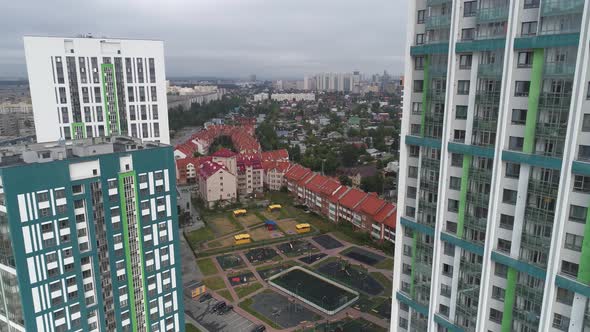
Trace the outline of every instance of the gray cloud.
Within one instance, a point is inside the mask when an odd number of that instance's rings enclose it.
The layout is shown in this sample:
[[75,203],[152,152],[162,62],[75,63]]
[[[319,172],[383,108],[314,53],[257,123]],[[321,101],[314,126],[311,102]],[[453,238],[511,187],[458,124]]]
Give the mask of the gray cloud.
[[26,75],[22,35],[74,35],[91,32],[96,36],[160,39],[165,40],[167,76],[209,75],[233,77],[243,77],[251,73],[264,77],[296,77],[321,71],[351,71],[357,69],[367,74],[387,70],[393,73],[401,73],[403,66],[407,0],[169,0],[165,1],[147,0],[122,1],[112,0],[95,1],[39,0],[35,1],[5,1],[0,12],[0,77]]

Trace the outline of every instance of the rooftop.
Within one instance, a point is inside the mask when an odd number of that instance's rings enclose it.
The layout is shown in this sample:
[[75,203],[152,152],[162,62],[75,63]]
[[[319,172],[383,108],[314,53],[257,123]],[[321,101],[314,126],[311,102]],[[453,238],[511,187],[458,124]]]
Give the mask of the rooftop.
[[43,163],[58,160],[71,159],[103,155],[114,153],[125,152],[156,148],[165,147],[168,145],[152,142],[143,142],[139,139],[123,136],[114,136],[112,137],[99,137],[75,140],[28,144],[22,144],[0,147],[0,167],[7,167],[22,164],[26,164]]

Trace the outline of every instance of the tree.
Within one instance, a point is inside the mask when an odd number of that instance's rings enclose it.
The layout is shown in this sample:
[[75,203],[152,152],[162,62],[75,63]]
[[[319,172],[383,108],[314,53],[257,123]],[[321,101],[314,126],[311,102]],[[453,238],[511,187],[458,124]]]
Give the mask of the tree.
[[269,122],[265,121],[260,125],[256,129],[256,135],[260,143],[263,150],[265,151],[277,149],[279,145],[278,137],[273,126]]
[[291,160],[295,162],[300,162],[301,160],[301,150],[299,145],[296,145],[288,148],[289,155]]
[[382,174],[378,174],[376,175],[362,178],[360,188],[367,192],[375,192],[381,194],[383,191],[384,180]]
[[352,185],[352,181],[351,180],[348,176],[344,175],[340,175],[339,178],[338,178],[341,184],[341,185],[350,186]]
[[358,163],[358,159],[362,152],[360,149],[355,146],[350,144],[347,144],[342,147],[341,155],[341,159],[342,163],[345,167],[349,167],[354,166]]

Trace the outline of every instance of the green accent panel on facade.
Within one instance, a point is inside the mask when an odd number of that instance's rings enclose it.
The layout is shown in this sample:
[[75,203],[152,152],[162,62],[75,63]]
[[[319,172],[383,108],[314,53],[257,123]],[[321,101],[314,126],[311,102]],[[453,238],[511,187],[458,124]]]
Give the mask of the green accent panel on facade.
[[428,97],[430,84],[429,70],[430,58],[429,56],[425,56],[424,62],[423,75],[424,73],[423,83],[422,106],[420,133],[423,138],[425,131],[425,127],[426,111],[430,112],[429,95]]
[[512,332],[512,321],[513,311],[515,299],[515,295],[517,279],[517,270],[513,268],[509,268],[507,275],[507,283],[505,291],[504,308],[502,320],[501,325],[501,332]]
[[526,116],[525,131],[523,151],[525,153],[533,153],[535,149],[535,133],[537,125],[537,121],[539,101],[540,94],[542,86],[544,59],[544,49],[535,49],[534,51],[528,100],[528,108]]
[[418,233],[415,232],[413,235],[412,248],[411,270],[410,281],[411,279],[410,289],[410,293],[413,298],[415,295],[415,266],[417,250]]
[[73,140],[76,136],[75,134],[77,128],[81,129],[83,134],[83,138],[86,138],[87,136],[86,132],[86,128],[83,122],[73,122],[75,123],[71,123],[71,136]]
[[569,46],[576,46],[579,44],[580,34],[578,33],[571,33],[567,34],[543,35],[538,36],[515,38],[514,45],[514,49],[530,49],[549,48]]
[[485,147],[477,146],[466,144],[461,143],[449,142],[448,145],[448,151],[451,152],[464,154],[473,156],[477,156],[489,158],[493,159],[495,154],[494,149]]
[[428,44],[424,45],[412,46],[410,49],[410,54],[413,56],[418,55],[441,54],[448,54],[449,47],[449,43],[440,43],[436,44]]
[[502,153],[502,160],[517,163],[530,165],[543,168],[548,168],[558,170],[560,170],[562,166],[562,159],[553,157],[548,157],[540,155],[528,154],[520,152],[517,152],[505,150]]
[[471,242],[462,239],[447,233],[443,232],[441,234],[441,240],[450,243],[467,251],[483,256],[484,252],[484,248],[483,247]]
[[580,263],[578,273],[577,280],[586,285],[590,285],[590,208],[588,208],[583,238],[581,254],[580,259]]
[[432,236],[434,235],[434,229],[428,226],[421,224],[415,222],[410,220],[403,217],[401,217],[400,220],[401,225],[405,227],[409,228],[420,233]]
[[502,254],[496,251],[492,251],[491,257],[492,261],[494,261],[515,269],[521,272],[526,273],[536,278],[544,280],[546,277],[546,270],[540,268],[532,265],[513,258],[504,254]]
[[456,43],[455,50],[458,53],[466,52],[483,51],[489,51],[493,50],[502,49],[506,47],[506,38],[501,38],[499,39],[494,39],[476,40],[465,42],[460,42]]
[[458,214],[457,230],[457,234],[459,238],[463,238],[464,228],[464,223],[466,211],[466,207],[467,193],[469,181],[469,171],[471,164],[472,156],[468,155],[464,155],[463,158],[462,173],[460,189],[460,196]]
[[428,308],[416,302],[409,298],[404,294],[403,293],[397,292],[396,294],[396,298],[397,300],[406,304],[417,312],[423,314],[423,315],[428,317]]
[[112,77],[112,86],[114,94],[113,98],[114,102],[114,111],[116,112],[117,122],[117,128],[120,134],[121,133],[118,103],[116,81],[114,64],[101,64],[101,74],[103,91],[103,95],[104,107],[107,135],[110,136],[111,134],[110,119],[110,114],[106,92],[107,91],[106,86],[105,69],[110,68],[113,74]]
[[583,284],[578,281],[569,278],[561,275],[556,275],[555,284],[560,287],[582,295],[586,297],[590,298],[590,286]]
[[587,176],[590,176],[590,163],[586,162],[584,162],[574,161],[572,167],[572,173],[575,174]]
[[409,145],[414,145],[433,148],[440,149],[442,145],[441,140],[435,139],[434,138],[420,137],[408,135],[406,135],[405,138],[405,143]]
[[450,322],[439,314],[435,314],[434,317],[434,321],[442,327],[447,329],[447,331],[452,332],[464,332],[465,330],[458,326],[457,326]]

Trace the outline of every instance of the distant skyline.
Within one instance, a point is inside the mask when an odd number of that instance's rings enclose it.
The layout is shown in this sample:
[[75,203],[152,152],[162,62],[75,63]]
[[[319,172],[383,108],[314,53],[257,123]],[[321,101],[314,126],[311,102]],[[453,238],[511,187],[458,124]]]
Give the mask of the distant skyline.
[[167,77],[198,77],[245,78],[254,73],[260,79],[295,79],[319,72],[348,72],[358,70],[368,75],[386,70],[393,75],[401,74],[403,69],[407,5],[406,1],[396,0],[337,1],[333,0],[170,0],[164,3],[154,0],[136,0],[125,2],[110,0],[95,2],[57,0],[49,2],[39,1],[33,6],[28,2],[6,2],[0,12],[0,78],[27,78],[22,38],[24,35],[73,36],[90,33],[97,37],[111,37],[164,40]]

